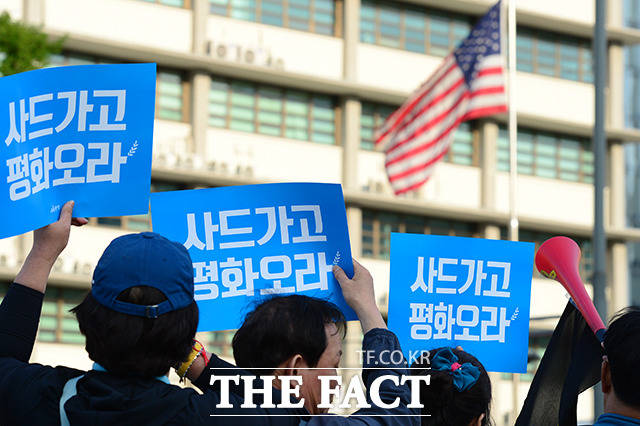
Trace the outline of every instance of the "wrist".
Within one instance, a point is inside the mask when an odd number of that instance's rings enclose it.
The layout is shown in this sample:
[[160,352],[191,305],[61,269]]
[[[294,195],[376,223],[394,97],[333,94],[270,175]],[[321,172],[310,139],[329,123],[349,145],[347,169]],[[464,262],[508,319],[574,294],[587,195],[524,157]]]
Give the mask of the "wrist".
[[60,254],[61,253],[53,250],[46,249],[34,244],[28,256],[30,259],[38,261],[53,266]]
[[356,313],[358,317],[363,316],[369,316],[375,313],[379,314],[379,310],[374,300],[369,301],[361,301],[353,304],[353,308]]
[[201,343],[197,340],[193,338],[193,345],[190,353],[185,361],[174,367],[181,382],[186,378],[193,380],[198,377],[208,362],[209,354]]

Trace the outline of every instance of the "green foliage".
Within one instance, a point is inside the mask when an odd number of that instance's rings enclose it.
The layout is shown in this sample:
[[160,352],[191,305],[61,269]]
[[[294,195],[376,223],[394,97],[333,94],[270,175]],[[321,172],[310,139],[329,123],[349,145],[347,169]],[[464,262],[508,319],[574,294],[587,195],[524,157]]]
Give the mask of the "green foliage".
[[9,75],[39,68],[47,65],[50,55],[60,52],[64,39],[60,39],[55,41],[50,41],[47,35],[42,32],[39,28],[27,25],[16,21],[12,21],[8,13],[4,12],[0,17],[0,75]]

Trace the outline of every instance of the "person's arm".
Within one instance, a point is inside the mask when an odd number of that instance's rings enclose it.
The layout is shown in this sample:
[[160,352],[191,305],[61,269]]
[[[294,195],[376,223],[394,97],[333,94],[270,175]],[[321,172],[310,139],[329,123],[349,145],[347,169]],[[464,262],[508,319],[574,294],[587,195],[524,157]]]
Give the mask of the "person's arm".
[[49,225],[33,231],[33,244],[32,248],[15,280],[15,282],[44,294],[46,288],[48,277],[55,262],[68,243],[71,224],[78,226],[84,225],[89,222],[84,218],[72,218],[72,214],[74,203],[72,200],[64,204],[60,214],[59,220]]
[[33,246],[30,252],[14,282],[10,287],[0,306],[0,357],[13,358],[23,362],[28,362],[33,348],[37,331],[42,304],[48,276],[55,261],[66,245],[69,237],[69,228],[72,223],[79,225],[87,223],[86,219],[71,219],[73,202],[68,202],[62,209],[59,220],[52,224],[34,231],[34,239]]
[[371,330],[377,328],[387,329],[387,327],[377,306],[375,301],[375,297],[373,279],[369,271],[353,258],[354,270],[353,279],[349,279],[343,270],[337,265],[333,267],[334,276],[339,283],[345,300],[356,313],[362,326],[363,334],[367,334]]
[[383,380],[377,394],[384,403],[389,404],[399,399],[398,408],[388,409],[380,408],[373,403],[370,392],[373,382],[381,376],[396,376],[400,382],[403,376],[409,375],[404,357],[395,355],[402,353],[400,345],[395,334],[388,330],[375,302],[373,280],[369,272],[354,259],[354,277],[350,280],[341,268],[334,266],[334,273],[341,286],[346,301],[354,310],[360,320],[364,335],[362,346],[363,354],[363,370],[362,377],[367,389],[367,401],[372,407],[358,410],[350,417],[331,416],[327,417],[313,417],[308,426],[330,425],[335,426],[353,426],[358,425],[367,426],[420,425],[419,409],[408,409],[411,398],[411,391],[407,384],[397,386],[389,380]]

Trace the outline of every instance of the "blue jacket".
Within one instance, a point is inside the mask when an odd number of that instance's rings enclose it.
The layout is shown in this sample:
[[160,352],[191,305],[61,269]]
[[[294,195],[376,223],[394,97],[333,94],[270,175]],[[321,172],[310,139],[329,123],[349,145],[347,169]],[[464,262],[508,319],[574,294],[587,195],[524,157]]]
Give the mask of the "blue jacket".
[[[215,407],[220,401],[219,393],[209,383],[210,373],[203,373],[195,383],[203,393],[167,384],[158,380],[116,376],[105,372],[93,370],[88,372],[66,367],[54,367],[28,363],[34,345],[44,294],[15,283],[10,287],[0,307],[0,425],[60,425],[60,400],[64,386],[71,379],[82,376],[77,383],[77,393],[66,402],[64,407],[71,425],[220,425],[258,425],[297,426],[308,421],[309,426],[324,425],[360,425],[365,426],[419,425],[419,417],[406,417],[415,413],[406,408],[410,398],[408,386],[381,388],[382,399],[391,401],[399,396],[401,400],[400,408],[394,410],[370,409],[362,414],[372,415],[391,414],[398,416],[344,418],[339,416],[323,417],[309,417],[305,409],[225,409],[225,414],[248,415],[252,417],[231,416],[227,417],[210,416],[217,413]],[[376,351],[400,349],[395,335],[387,330],[375,329],[365,335],[363,349]],[[406,375],[405,365],[389,365],[389,370],[378,370],[364,375],[367,385],[379,374]],[[239,391],[230,395],[230,403],[238,408],[243,401]],[[210,367],[223,366],[217,357],[213,357]],[[280,401],[279,393],[275,393],[274,404]]]
[[635,419],[617,414],[610,413],[606,413],[599,416],[594,426],[629,426],[640,425],[640,419]]

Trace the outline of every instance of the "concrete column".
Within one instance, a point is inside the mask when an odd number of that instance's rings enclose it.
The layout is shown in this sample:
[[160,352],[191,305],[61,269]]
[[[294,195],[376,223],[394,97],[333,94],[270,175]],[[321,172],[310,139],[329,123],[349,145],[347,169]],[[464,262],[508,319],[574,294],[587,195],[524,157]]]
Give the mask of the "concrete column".
[[343,19],[343,34],[344,38],[343,57],[343,76],[345,80],[352,81],[357,81],[357,50],[359,42],[360,32],[359,25],[361,0],[344,0]]
[[195,73],[192,77],[191,83],[192,91],[191,117],[192,135],[192,152],[204,160],[208,151],[207,142],[208,114],[208,107],[211,79],[208,74],[200,73]]
[[497,184],[496,180],[497,160],[497,143],[499,130],[498,126],[495,122],[487,121],[483,121],[480,125],[480,146],[481,154],[480,158],[481,176],[481,207],[485,209],[496,210],[496,188]]
[[[343,175],[342,180],[343,188],[347,191],[359,191],[358,178],[358,155],[360,140],[360,123],[361,105],[358,99],[348,98],[343,101],[342,140],[343,149],[342,164]],[[361,366],[359,352],[362,340],[361,329],[359,322],[354,321],[349,323],[343,349],[343,357],[342,366],[356,368]],[[352,254],[356,258],[360,258],[362,254],[362,211],[359,207],[347,206],[347,217]],[[343,380],[347,383],[356,374],[358,370],[342,370]]]
[[192,17],[192,52],[195,54],[206,54],[207,38],[206,34],[207,32],[207,20],[209,13],[209,0],[192,0],[193,4]]
[[362,256],[362,211],[359,207],[355,207],[349,206],[347,209],[347,219],[349,231],[349,235],[351,244],[351,248],[352,256],[358,259]]
[[609,247],[609,266],[607,274],[609,278],[609,283],[608,306],[607,311],[610,317],[616,312],[623,308],[631,305],[631,293],[628,270],[628,250],[626,242],[613,242]]
[[[629,264],[627,243],[623,241],[610,242],[608,249],[609,266],[608,271],[608,311],[610,316],[619,310],[631,304],[631,294],[629,278]],[[608,213],[610,226],[616,228],[624,228],[626,224],[626,193],[624,147],[622,143],[609,141],[609,165],[608,169],[609,193],[609,200]],[[609,45],[608,53],[609,59],[608,70],[609,76],[608,80],[609,92],[607,107],[607,123],[612,128],[625,128],[624,99],[625,95],[624,78],[624,46],[617,44]],[[607,22],[609,26],[619,27],[623,26],[623,0],[608,0],[607,5]]]
[[[345,98],[342,103],[342,141],[343,149],[342,168],[343,174],[342,179],[343,189],[350,191],[359,191],[358,178],[358,154],[360,142],[360,126],[361,104],[357,98]],[[357,79],[357,51],[359,40],[359,30],[360,0],[344,0],[343,17],[343,80],[355,83]],[[361,348],[362,337],[361,328],[359,322],[354,321],[349,323],[347,333],[343,347],[343,353],[342,366],[353,368],[361,367],[359,352]],[[360,258],[362,253],[362,212],[360,208],[349,206],[347,210],[347,216],[352,252],[353,257]],[[342,370],[343,379],[346,383],[359,371],[355,370]]]
[[[631,304],[631,294],[628,270],[629,265],[627,243],[623,241],[614,241],[609,246],[609,265],[608,276],[609,290],[608,311],[610,315]],[[624,228],[626,224],[626,204],[624,147],[622,142],[609,142],[609,165],[608,169],[609,179],[609,223],[612,228]]]
[[23,21],[28,24],[38,26],[44,24],[45,13],[43,0],[23,0]]
[[357,99],[351,98],[343,99],[342,110],[343,117],[342,122],[342,143],[343,147],[342,170],[342,183],[345,190],[359,190],[358,179],[358,154],[360,142],[360,126],[361,104]]
[[625,127],[624,118],[624,81],[624,46],[617,44],[611,44],[608,50],[608,87],[607,107],[606,121],[609,128],[620,129]]
[[623,0],[607,0],[607,25],[612,26],[623,26],[623,15],[624,11]]
[[490,224],[486,224],[488,225],[484,225],[484,238],[489,239],[499,240],[500,238],[500,230],[499,226]]
[[608,172],[609,194],[609,200],[608,213],[610,226],[616,228],[622,228],[626,226],[626,194],[624,145],[618,141],[613,142],[609,141],[609,163]]

